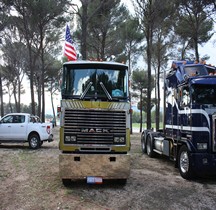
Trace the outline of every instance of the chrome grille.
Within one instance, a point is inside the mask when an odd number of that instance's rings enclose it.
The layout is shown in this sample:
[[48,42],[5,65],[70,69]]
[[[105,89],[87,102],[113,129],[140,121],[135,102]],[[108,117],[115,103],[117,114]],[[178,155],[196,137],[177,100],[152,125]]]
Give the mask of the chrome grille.
[[89,110],[81,109],[77,110],[69,109],[65,109],[64,135],[75,135],[77,138],[76,144],[98,144],[102,145],[113,144],[113,140],[114,136],[124,136],[125,138],[126,132],[126,115],[125,111],[105,110]]

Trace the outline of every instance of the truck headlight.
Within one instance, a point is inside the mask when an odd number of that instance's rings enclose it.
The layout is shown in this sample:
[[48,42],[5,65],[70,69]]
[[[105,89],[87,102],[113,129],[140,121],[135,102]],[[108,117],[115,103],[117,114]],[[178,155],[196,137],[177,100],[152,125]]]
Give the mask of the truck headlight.
[[75,142],[76,140],[76,136],[65,136],[65,142],[67,143],[71,142]]
[[125,141],[125,137],[114,137],[114,143],[124,143]]
[[207,143],[197,143],[197,149],[200,150],[207,150]]

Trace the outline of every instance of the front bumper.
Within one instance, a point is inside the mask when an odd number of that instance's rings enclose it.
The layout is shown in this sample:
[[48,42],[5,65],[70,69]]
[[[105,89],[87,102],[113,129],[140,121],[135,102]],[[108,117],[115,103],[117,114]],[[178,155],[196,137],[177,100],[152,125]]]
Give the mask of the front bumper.
[[216,175],[216,154],[200,153],[192,153],[191,156],[191,160],[193,171],[198,175]]
[[65,154],[63,153],[59,155],[59,165],[60,177],[63,179],[85,179],[89,176],[92,176],[101,177],[104,179],[126,179],[129,177],[130,171],[130,155],[128,154]]

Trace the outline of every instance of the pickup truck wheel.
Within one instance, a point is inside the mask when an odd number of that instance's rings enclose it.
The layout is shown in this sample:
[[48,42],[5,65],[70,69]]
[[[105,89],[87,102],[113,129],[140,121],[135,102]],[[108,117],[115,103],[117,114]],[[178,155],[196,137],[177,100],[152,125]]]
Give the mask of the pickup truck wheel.
[[147,153],[146,142],[146,136],[144,132],[143,132],[141,136],[141,147],[143,154]]
[[146,141],[146,145],[147,155],[152,158],[155,157],[155,152],[153,150],[153,142],[152,135],[148,134],[147,137]]
[[194,173],[192,169],[191,163],[190,152],[187,147],[188,146],[184,145],[180,148],[179,152],[178,161],[179,170],[181,175],[184,179],[188,179],[188,180],[193,178],[194,177]]
[[29,141],[28,139],[29,143],[29,147],[32,149],[37,149],[41,146],[41,142],[39,136],[36,134],[31,134],[29,137]]

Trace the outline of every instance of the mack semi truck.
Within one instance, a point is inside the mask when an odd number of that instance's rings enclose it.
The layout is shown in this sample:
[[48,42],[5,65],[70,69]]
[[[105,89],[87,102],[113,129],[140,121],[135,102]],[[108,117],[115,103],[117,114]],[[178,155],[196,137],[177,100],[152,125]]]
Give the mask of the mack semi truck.
[[63,68],[61,86],[61,97],[62,95],[60,110],[60,137],[59,148],[61,152],[59,156],[59,168],[60,176],[64,185],[68,185],[73,180],[86,180],[87,183],[102,183],[107,179],[113,179],[118,180],[122,183],[126,183],[130,173],[130,107],[128,81],[128,66],[124,64],[115,62],[85,61],[71,61],[63,64]]
[[147,154],[150,157],[154,157],[159,154],[167,156],[175,162],[175,166],[179,168],[179,171],[182,177],[186,179],[192,179],[198,176],[209,175],[216,175],[216,84],[215,67],[211,67],[203,64],[186,61],[174,61],[171,69],[164,79],[164,93],[165,97],[164,112],[164,118],[163,129],[157,131],[149,130],[144,130],[141,135],[141,144],[142,152]]

